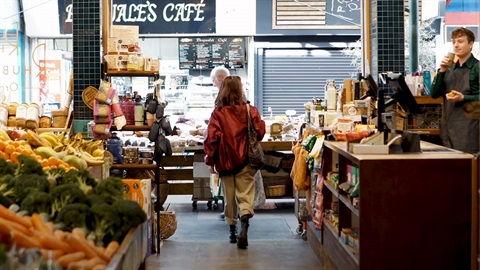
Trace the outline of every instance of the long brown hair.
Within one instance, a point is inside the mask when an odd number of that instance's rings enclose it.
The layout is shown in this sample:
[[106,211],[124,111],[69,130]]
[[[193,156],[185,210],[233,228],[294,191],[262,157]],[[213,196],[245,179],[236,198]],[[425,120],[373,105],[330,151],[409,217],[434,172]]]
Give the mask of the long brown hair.
[[246,100],[241,79],[239,76],[226,76],[222,82],[217,98],[215,102],[215,106],[219,109],[229,105],[232,109],[236,106],[234,105],[239,105],[246,104]]

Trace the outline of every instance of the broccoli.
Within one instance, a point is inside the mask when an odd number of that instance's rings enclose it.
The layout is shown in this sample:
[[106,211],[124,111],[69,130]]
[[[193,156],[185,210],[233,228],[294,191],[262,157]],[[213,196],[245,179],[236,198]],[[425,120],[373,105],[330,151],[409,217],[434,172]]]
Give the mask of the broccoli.
[[89,170],[69,170],[63,177],[63,183],[71,183],[78,184],[80,188],[86,194],[90,193],[91,190],[97,185],[97,181],[92,176]]
[[64,169],[58,168],[54,168],[46,171],[45,170],[45,174],[47,178],[47,180],[51,186],[59,185],[63,183],[63,178],[65,174],[65,173]]
[[19,164],[16,168],[14,175],[17,176],[29,174],[36,174],[42,176],[44,175],[43,169],[40,163],[38,162],[34,159],[30,157],[22,155],[21,155],[19,156],[18,157],[18,164]]
[[20,175],[16,177],[15,186],[16,203],[20,205],[23,200],[31,193],[40,192],[48,192],[49,188],[49,184],[45,176],[41,176],[36,174],[23,174],[25,175]]
[[5,159],[1,158],[0,159],[0,175],[13,175],[17,168],[17,164],[11,162],[7,162]]
[[139,225],[146,221],[147,218],[145,213],[138,203],[128,199],[121,199],[123,200],[118,200],[113,203],[113,206],[118,214],[120,221],[117,225],[116,231],[112,238],[114,240],[121,242],[130,229]]
[[86,204],[90,206],[91,207],[98,204],[102,204],[106,202],[105,201],[100,195],[91,193],[86,196]]
[[71,231],[72,229],[77,227],[82,228],[85,232],[88,231],[87,227],[87,223],[90,218],[90,208],[86,204],[82,203],[73,203],[64,206],[59,212],[54,222],[58,224],[63,224],[63,230]]
[[85,195],[81,189],[76,184],[70,183],[65,184],[53,187],[50,191],[50,194],[52,198],[52,205],[51,216],[52,218],[56,217],[57,213],[64,207],[69,204],[76,203],[83,203],[85,199]]
[[49,214],[51,209],[51,204],[52,202],[50,194],[45,192],[35,192],[28,195],[27,195],[25,199],[21,202],[20,210],[24,210],[26,211],[31,215],[34,213],[44,214]]
[[10,199],[15,200],[15,184],[16,178],[12,175],[8,174],[0,177],[0,193],[4,195],[6,197]]
[[94,189],[94,194],[100,195],[104,200],[107,203],[111,204],[116,201],[120,199],[124,199],[125,190],[124,185],[120,178],[116,177],[107,177],[107,178],[100,182],[98,184]]
[[89,209],[92,215],[92,219],[91,228],[95,236],[96,244],[99,246],[105,246],[109,243],[108,239],[111,239],[115,233],[116,227],[121,221],[114,206],[106,203],[98,204],[94,205]]

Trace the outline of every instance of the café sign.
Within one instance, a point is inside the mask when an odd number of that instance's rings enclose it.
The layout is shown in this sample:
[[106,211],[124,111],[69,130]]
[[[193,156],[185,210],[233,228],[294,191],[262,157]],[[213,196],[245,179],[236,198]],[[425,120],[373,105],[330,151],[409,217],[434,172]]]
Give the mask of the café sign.
[[[118,25],[139,25],[139,34],[210,34],[216,32],[215,22],[216,0],[112,0],[112,23]],[[73,12],[73,7],[72,0],[58,0],[60,24],[60,30],[61,34],[72,34]]]

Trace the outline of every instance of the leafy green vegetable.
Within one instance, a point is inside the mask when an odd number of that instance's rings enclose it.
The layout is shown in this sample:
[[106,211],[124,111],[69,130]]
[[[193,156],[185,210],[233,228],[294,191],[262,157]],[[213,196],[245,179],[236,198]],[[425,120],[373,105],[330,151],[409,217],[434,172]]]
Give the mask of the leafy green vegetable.
[[16,200],[15,191],[15,184],[16,178],[12,175],[8,174],[0,177],[0,193],[1,193],[6,197],[15,201]]
[[72,203],[62,207],[57,216],[54,223],[63,223],[63,230],[71,231],[73,228],[78,227],[82,228],[87,232],[87,223],[90,218],[90,208],[86,204],[80,203]]
[[56,217],[57,213],[64,207],[69,204],[76,203],[83,203],[85,199],[85,195],[78,185],[72,183],[68,183],[51,188],[50,193],[52,200],[52,206],[51,217]]
[[15,182],[15,188],[16,202],[20,205],[23,200],[31,193],[40,192],[48,192],[49,188],[49,184],[47,180],[45,175],[41,176],[37,174],[23,174],[17,176]]
[[44,175],[43,168],[39,162],[38,162],[34,159],[30,157],[22,155],[21,155],[19,156],[18,157],[18,164],[19,164],[16,168],[14,175],[17,176],[23,175],[36,174],[42,176]]
[[107,178],[100,182],[98,184],[94,189],[94,194],[100,195],[106,203],[112,204],[114,202],[120,199],[123,200],[124,198],[125,190],[124,185],[121,179],[117,177],[107,177]]
[[65,173],[64,169],[58,168],[54,168],[46,171],[45,170],[45,174],[47,178],[47,180],[51,186],[59,185],[63,183],[63,178],[65,174]]
[[17,168],[17,164],[11,162],[7,162],[5,159],[1,158],[0,159],[0,175],[4,176],[5,175],[13,175]]
[[89,170],[69,170],[63,177],[63,183],[74,183],[79,185],[80,189],[82,189],[86,195],[87,194],[90,193],[91,189],[97,186],[97,182],[95,178],[93,178]]
[[106,239],[111,239],[115,233],[116,228],[121,222],[120,218],[114,206],[106,203],[100,203],[102,204],[93,205],[90,209],[92,216],[91,228],[95,235],[95,239],[98,246],[99,245],[105,246],[110,242]]
[[25,199],[21,202],[20,210],[23,210],[27,211],[30,215],[34,213],[38,213],[41,214],[43,213],[50,214],[51,207],[52,201],[50,194],[45,192],[35,192],[27,195]]
[[91,207],[95,205],[100,204],[106,203],[104,199],[99,195],[97,194],[91,193],[86,196],[86,204],[90,206]]
[[115,240],[121,242],[130,229],[139,225],[146,221],[146,214],[143,210],[138,203],[128,199],[121,199],[123,200],[118,200],[113,203],[113,206],[118,214],[121,223],[117,224],[117,229],[115,234],[113,235],[112,240]]

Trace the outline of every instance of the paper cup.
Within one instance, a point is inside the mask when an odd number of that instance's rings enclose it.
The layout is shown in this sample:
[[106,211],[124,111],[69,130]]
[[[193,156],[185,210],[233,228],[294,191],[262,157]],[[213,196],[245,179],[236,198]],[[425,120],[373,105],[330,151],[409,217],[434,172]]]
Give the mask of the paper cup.
[[452,52],[448,52],[447,57],[450,61],[454,61],[453,60],[455,56],[456,55]]
[[455,57],[455,54],[452,52],[448,52],[447,57],[449,61],[448,62],[448,66],[452,66],[453,65],[453,61]]

